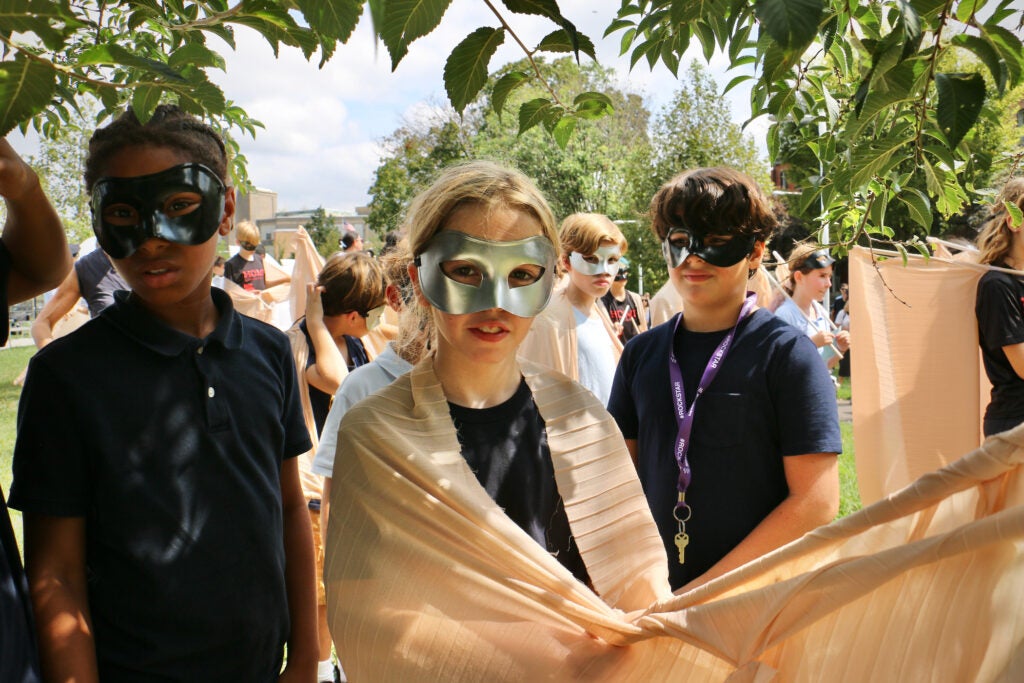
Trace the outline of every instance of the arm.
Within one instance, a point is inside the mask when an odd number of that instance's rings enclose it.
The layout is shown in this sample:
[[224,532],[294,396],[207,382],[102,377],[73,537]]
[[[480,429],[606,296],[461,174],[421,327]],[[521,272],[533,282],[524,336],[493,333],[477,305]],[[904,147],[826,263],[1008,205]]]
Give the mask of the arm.
[[324,477],[321,502],[321,512],[320,523],[322,544],[326,549],[327,539],[327,532],[329,523],[330,499],[332,477]]
[[831,521],[838,512],[839,500],[838,459],[833,453],[818,453],[783,458],[784,470],[790,494],[742,540],[737,546],[703,574],[675,592],[681,594],[762,556],[802,536],[807,532]]
[[53,340],[53,329],[59,320],[71,310],[81,296],[79,282],[76,269],[72,268],[58,288],[55,294],[44,306],[39,312],[31,327],[31,334],[37,347],[41,349]]
[[25,563],[37,625],[43,677],[47,682],[68,681],[92,683],[99,681],[94,641],[88,606],[85,558],[85,519],[78,517],[56,517],[25,513],[24,518]]
[[284,543],[286,561],[285,576],[291,629],[288,642],[288,664],[280,676],[279,681],[314,680],[318,660],[317,613],[312,535],[307,503],[301,487],[297,458],[292,457],[284,461],[281,468],[281,489],[283,513]]
[[12,265],[7,288],[9,304],[25,300],[58,286],[72,264],[61,220],[45,195],[36,174],[17,154],[5,139],[0,139],[0,193],[6,200],[7,218],[2,237],[11,257]]
[[306,327],[316,354],[316,362],[305,369],[307,382],[311,385],[324,392],[333,396],[348,373],[345,360],[337,344],[325,324],[321,294],[325,290],[314,282],[307,285],[306,304]]

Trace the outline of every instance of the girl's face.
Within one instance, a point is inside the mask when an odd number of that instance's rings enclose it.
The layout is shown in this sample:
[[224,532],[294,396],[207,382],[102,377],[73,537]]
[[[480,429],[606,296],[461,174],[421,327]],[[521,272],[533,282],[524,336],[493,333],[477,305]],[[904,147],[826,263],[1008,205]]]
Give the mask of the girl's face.
[[[528,332],[533,319],[514,315],[500,308],[493,308],[463,315],[448,314],[433,307],[432,311],[437,331],[437,354],[474,363],[495,363],[514,360],[516,350]],[[466,205],[455,210],[444,223],[444,229],[463,233],[472,237],[494,241],[514,241],[542,235],[542,226],[534,217],[518,210],[505,208],[489,208],[476,205]],[[415,268],[410,268],[420,305],[431,306],[419,286],[418,273]]]
[[795,285],[803,291],[810,293],[813,300],[820,300],[827,292],[831,286],[831,279],[833,268],[831,265],[824,268],[815,269],[805,273],[797,271],[794,278]]
[[[124,258],[112,260],[120,274],[130,286],[135,296],[158,315],[172,308],[209,299],[209,274],[216,257],[217,239],[229,231],[231,217],[234,211],[234,190],[230,188],[226,191],[224,215],[214,235],[204,243],[196,245],[184,245],[157,238],[148,239],[135,252]],[[153,174],[192,161],[181,152],[170,148],[145,146],[124,148],[111,156],[101,174],[108,177],[128,178]],[[166,201],[185,210],[197,201],[191,192],[182,192],[169,197]]]

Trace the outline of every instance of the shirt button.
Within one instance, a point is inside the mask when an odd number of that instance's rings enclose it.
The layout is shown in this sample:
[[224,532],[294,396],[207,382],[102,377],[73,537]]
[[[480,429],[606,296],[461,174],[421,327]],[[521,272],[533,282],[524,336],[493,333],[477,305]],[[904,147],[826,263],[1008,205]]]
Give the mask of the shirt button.
[[202,355],[204,351],[204,347],[202,346],[201,346],[197,348],[197,354]]
[[215,390],[212,386],[208,388],[208,397],[212,399],[215,395]]

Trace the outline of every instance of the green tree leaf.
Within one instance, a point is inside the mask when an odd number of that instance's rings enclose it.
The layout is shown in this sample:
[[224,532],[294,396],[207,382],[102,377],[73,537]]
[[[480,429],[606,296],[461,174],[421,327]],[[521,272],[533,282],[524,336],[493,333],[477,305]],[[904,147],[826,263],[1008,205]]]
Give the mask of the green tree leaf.
[[383,9],[382,24],[379,24],[379,34],[389,51],[392,61],[392,69],[394,70],[408,51],[408,46],[415,40],[433,31],[438,25],[452,0],[391,0],[382,4]]
[[570,53],[579,50],[591,58],[596,60],[596,53],[594,43],[586,36],[581,34],[577,34],[577,40],[576,44],[573,43],[572,36],[564,29],[560,29],[545,36],[536,47],[535,51],[545,52],[566,53]]
[[529,73],[522,71],[511,71],[499,79],[494,86],[491,99],[493,111],[500,115],[504,109],[505,103],[509,95],[517,88],[529,82],[532,79]]
[[362,11],[362,3],[343,0],[294,0],[311,28],[325,36],[345,42],[349,39],[357,24]]
[[1024,213],[1017,205],[1012,202],[1007,201],[1003,201],[1004,206],[1010,216],[1013,227],[1020,227],[1024,218]]
[[536,98],[521,105],[518,116],[519,124],[519,129],[518,134],[520,137],[528,130],[544,122],[547,115],[554,105],[548,98]]
[[977,120],[985,98],[985,88],[984,79],[978,74],[936,74],[935,80],[938,94],[937,113],[937,120],[940,128],[946,137],[950,148],[956,148],[965,135],[974,125]]
[[0,136],[5,135],[21,122],[29,120],[43,109],[49,102],[56,89],[57,80],[55,71],[43,64],[30,60],[19,55],[13,61],[0,61]]
[[576,116],[568,116],[562,116],[556,124],[552,127],[551,133],[560,149],[565,150],[576,128],[577,122]]
[[457,45],[447,59],[444,70],[444,80],[446,90],[453,107],[461,114],[467,106],[477,95],[487,81],[489,61],[497,49],[504,41],[504,30],[488,27],[481,27],[470,34]]
[[911,219],[913,220],[924,229],[927,234],[931,229],[933,218],[931,208],[931,203],[927,195],[915,188],[906,188],[896,196],[906,206],[909,211]]
[[815,38],[824,10],[824,0],[757,0],[754,5],[755,13],[765,30],[780,46],[788,51],[800,51]]
[[224,71],[226,67],[224,58],[204,45],[198,42],[190,42],[171,52],[168,61],[168,65],[175,70],[179,70],[186,66],[213,67]]

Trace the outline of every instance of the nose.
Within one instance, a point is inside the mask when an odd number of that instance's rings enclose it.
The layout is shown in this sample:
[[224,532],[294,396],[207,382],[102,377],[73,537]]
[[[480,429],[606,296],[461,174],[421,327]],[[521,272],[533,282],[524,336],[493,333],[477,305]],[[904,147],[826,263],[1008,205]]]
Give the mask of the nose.
[[135,254],[144,257],[152,257],[158,255],[168,247],[170,243],[162,238],[149,237],[136,249]]

